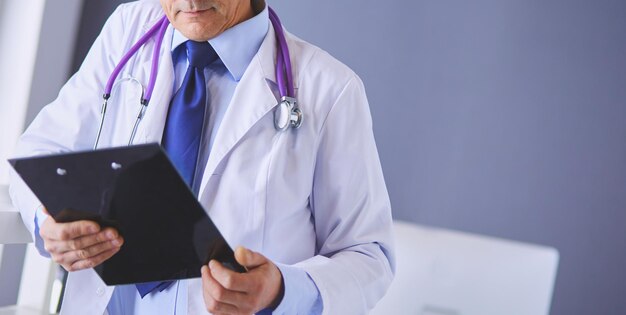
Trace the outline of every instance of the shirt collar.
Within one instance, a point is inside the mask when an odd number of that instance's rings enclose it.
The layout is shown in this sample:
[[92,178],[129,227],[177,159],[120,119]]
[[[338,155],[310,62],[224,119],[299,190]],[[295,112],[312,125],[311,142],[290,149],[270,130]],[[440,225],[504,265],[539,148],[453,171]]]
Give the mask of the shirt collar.
[[[236,81],[240,80],[248,66],[259,49],[267,33],[269,26],[268,6],[266,5],[263,11],[253,17],[234,26],[208,41],[216,52],[222,62]],[[181,44],[190,40],[177,30],[174,30],[172,41],[172,52]]]

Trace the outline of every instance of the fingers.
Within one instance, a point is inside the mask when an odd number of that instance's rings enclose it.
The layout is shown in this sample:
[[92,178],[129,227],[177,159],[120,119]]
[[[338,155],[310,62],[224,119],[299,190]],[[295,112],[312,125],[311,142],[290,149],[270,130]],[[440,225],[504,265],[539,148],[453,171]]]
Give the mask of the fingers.
[[235,251],[235,258],[239,264],[249,269],[253,269],[268,262],[267,258],[260,254],[241,246],[238,246]]
[[222,286],[212,275],[210,270],[204,266],[201,270],[204,284],[208,292],[213,298],[219,302],[235,305],[239,304],[242,301],[246,299],[246,293],[230,290]]
[[70,265],[68,271],[74,271],[79,270],[96,267],[97,266],[114,255],[116,253],[119,251],[120,247],[115,247],[99,254],[88,259],[83,260],[79,260],[75,262]]
[[92,221],[85,220],[66,223],[58,223],[51,219],[44,221],[40,230],[40,234],[44,241],[44,247],[51,254],[51,258],[69,271],[73,271],[95,267],[118,252],[123,244],[123,239],[116,230],[112,228],[108,228],[101,230],[98,224]]
[[239,302],[243,300],[244,295],[243,293],[230,291],[221,286],[212,276],[207,266],[203,266],[201,269],[202,278],[203,294],[204,301],[208,312],[215,314],[237,314],[242,312],[236,306]]
[[98,224],[92,221],[84,220],[66,223],[58,223],[51,220],[46,220],[40,230],[40,235],[44,238],[55,240],[62,240],[64,241],[74,239],[79,237],[96,233],[101,229]]
[[88,247],[75,250],[67,251],[61,254],[55,253],[53,258],[58,259],[57,263],[62,264],[71,264],[76,261],[80,260],[84,260],[92,258],[108,250],[120,247],[121,243],[116,241],[115,239],[116,243],[109,241],[104,241]]
[[245,280],[246,274],[242,274],[231,270],[225,267],[220,263],[215,260],[212,260],[209,262],[210,274],[220,285],[226,289],[233,291],[243,292],[247,292],[250,290],[249,281]]
[[61,241],[49,239],[46,242],[45,247],[48,252],[60,254],[66,252],[80,250],[104,242],[109,241],[113,242],[113,245],[121,245],[122,239],[118,232],[112,228],[107,228],[97,233],[80,237],[66,241]]
[[236,251],[240,263],[247,263],[255,267],[246,273],[238,273],[227,268],[215,260],[211,260],[208,267],[203,265],[202,272],[203,295],[209,312],[222,314],[233,311],[225,305],[234,305],[239,314],[250,314],[267,307],[277,305],[282,298],[282,275],[276,266],[262,255],[241,248]]
[[112,241],[106,241],[81,249],[69,251],[62,253],[51,253],[52,259],[64,267],[67,271],[74,271],[82,269],[95,267],[116,253],[121,247],[123,243],[123,239],[119,238]]

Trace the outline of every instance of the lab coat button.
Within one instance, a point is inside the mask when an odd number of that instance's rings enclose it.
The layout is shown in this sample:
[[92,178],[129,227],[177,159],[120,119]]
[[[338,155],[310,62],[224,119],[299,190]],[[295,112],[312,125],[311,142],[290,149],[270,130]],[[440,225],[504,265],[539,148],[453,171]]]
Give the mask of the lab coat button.
[[104,290],[105,291],[103,287],[98,287],[96,291],[96,293],[98,296],[102,296],[104,294]]

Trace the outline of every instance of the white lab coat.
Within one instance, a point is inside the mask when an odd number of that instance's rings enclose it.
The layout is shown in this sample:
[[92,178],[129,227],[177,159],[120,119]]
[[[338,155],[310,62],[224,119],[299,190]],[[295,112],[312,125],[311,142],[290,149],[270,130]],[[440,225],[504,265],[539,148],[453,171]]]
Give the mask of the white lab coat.
[[[394,264],[390,204],[375,144],[370,113],[362,82],[351,70],[320,49],[291,35],[286,35],[291,55],[297,99],[305,117],[301,129],[279,132],[273,126],[273,112],[278,100],[275,72],[275,33],[271,28],[238,85],[216,136],[202,179],[198,198],[231,246],[243,245],[261,253],[274,261],[293,265],[306,271],[319,289],[325,314],[364,314],[382,297],[393,277]],[[62,89],[57,99],[44,108],[22,137],[18,147],[18,155],[23,156],[91,149],[96,134],[100,112],[102,91],[111,72],[123,54],[163,14],[157,1],[141,1],[120,6],[109,19],[78,72]],[[173,93],[173,66],[170,52],[172,29],[170,25],[163,42],[156,85],[150,104],[137,132],[135,143],[160,142],[163,133],[168,106]],[[114,287],[106,287],[93,269],[70,273],[63,303],[63,314],[103,314]],[[138,109],[140,93],[131,83],[123,83],[113,92],[99,147],[126,146]],[[31,231],[38,202],[17,176],[13,175],[11,189],[13,200]],[[134,77],[147,86],[154,40],[150,40],[127,65],[119,78]],[[182,282],[189,288],[188,307],[190,314],[206,314],[199,278]]]

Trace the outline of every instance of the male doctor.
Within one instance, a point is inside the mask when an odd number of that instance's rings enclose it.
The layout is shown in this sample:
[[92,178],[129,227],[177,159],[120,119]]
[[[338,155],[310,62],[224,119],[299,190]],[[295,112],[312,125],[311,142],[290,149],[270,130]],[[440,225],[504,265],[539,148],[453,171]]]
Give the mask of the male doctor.
[[[250,271],[238,275],[214,260],[202,268],[202,278],[150,285],[106,286],[92,268],[113,256],[125,242],[116,229],[103,229],[91,220],[57,224],[17,175],[12,174],[11,196],[35,238],[39,251],[70,271],[62,307],[62,314],[246,314],[258,313],[293,314],[365,314],[383,296],[393,277],[394,267],[390,206],[372,130],[372,123],[363,85],[354,73],[323,50],[286,33],[293,69],[295,93],[304,117],[302,127],[279,132],[274,126],[273,113],[279,98],[275,69],[276,43],[274,30],[269,22],[267,5],[261,0],[168,0],[154,1],[146,0],[121,5],[110,17],[79,70],[62,89],[57,99],[44,108],[22,136],[17,149],[20,157],[91,149],[98,129],[102,91],[115,65],[137,40],[165,13],[170,22],[160,52],[157,79],[152,99],[134,138],[134,144],[160,142],[230,245],[236,247],[235,258]],[[125,66],[113,92],[98,147],[126,146],[135,119],[140,92],[128,77],[147,85],[155,40],[150,40]]]

